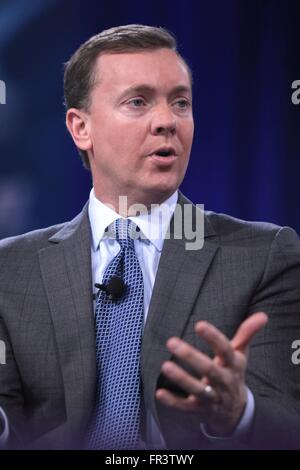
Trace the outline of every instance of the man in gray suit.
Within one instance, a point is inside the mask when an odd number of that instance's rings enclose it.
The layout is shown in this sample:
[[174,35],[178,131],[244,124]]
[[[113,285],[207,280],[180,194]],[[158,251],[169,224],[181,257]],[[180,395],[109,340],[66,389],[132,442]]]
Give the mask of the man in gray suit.
[[[300,370],[291,361],[291,345],[300,335],[300,242],[294,231],[269,224],[244,222],[225,215],[205,212],[190,203],[178,190],[187,168],[193,136],[191,73],[186,63],[176,50],[175,39],[164,29],[138,25],[129,25],[104,31],[83,44],[66,65],[64,86],[67,111],[66,124],[86,166],[91,170],[93,186],[88,203],[77,217],[70,222],[2,241],[0,247],[0,339],[5,345],[5,363],[0,364],[0,403],[3,446],[14,448],[82,448],[94,409],[97,392],[97,375],[93,286],[101,281],[105,268],[118,252],[117,241],[109,238],[106,228],[120,216],[133,220],[143,236],[133,242],[144,280],[144,327],[140,360],[142,417],[141,422],[141,440],[147,448],[188,449],[241,448],[299,448]],[[185,229],[186,222],[192,226],[197,249],[191,248]],[[165,208],[162,219],[158,211]]]

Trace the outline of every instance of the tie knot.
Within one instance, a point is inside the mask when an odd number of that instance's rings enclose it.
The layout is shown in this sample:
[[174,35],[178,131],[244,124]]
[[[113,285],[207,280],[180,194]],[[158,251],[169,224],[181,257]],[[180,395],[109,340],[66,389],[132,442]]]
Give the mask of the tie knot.
[[120,245],[122,249],[127,249],[129,248],[134,249],[134,240],[139,238],[139,233],[140,229],[135,223],[128,219],[120,218],[115,220],[111,226],[112,233]]

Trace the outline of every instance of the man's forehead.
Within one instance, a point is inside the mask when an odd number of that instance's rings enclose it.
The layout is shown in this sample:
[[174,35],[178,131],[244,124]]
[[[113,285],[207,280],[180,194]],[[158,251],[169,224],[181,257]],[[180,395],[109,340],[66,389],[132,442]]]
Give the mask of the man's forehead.
[[102,81],[109,82],[109,85],[122,85],[122,87],[130,88],[142,86],[154,87],[156,83],[164,79],[168,81],[170,88],[185,88],[191,90],[191,86],[189,74],[187,67],[178,55],[172,49],[162,48],[162,49],[121,53],[111,53],[107,52],[100,55],[97,60],[95,72],[96,72],[96,80],[100,85]]

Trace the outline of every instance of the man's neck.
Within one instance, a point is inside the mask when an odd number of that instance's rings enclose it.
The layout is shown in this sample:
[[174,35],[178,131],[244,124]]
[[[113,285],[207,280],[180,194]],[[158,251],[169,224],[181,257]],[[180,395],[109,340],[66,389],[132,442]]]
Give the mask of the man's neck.
[[96,198],[104,204],[109,207],[117,213],[122,217],[132,217],[147,213],[150,213],[154,206],[162,205],[172,194],[156,195],[151,196],[151,201],[148,197],[132,198],[126,195],[120,195],[116,197],[109,197],[97,192],[96,188],[94,188],[94,193]]

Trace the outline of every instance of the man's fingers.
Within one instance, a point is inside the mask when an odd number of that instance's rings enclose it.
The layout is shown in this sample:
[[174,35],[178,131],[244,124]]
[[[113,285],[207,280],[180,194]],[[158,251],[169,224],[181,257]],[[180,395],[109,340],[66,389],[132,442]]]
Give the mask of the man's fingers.
[[171,337],[167,342],[167,347],[172,354],[187,364],[195,371],[195,375],[199,378],[206,376],[213,383],[219,384],[223,384],[225,379],[226,371],[217,365],[213,360],[203,353],[181,339],[176,337]]
[[238,350],[242,352],[245,352],[251,340],[255,334],[265,326],[268,321],[267,315],[263,312],[259,312],[252,315],[248,318],[241,324],[231,342],[233,349]]
[[157,400],[163,404],[168,407],[175,408],[179,410],[187,412],[192,412],[198,409],[197,397],[192,397],[182,398],[177,396],[166,389],[161,388],[157,390],[155,395]]
[[[216,393],[214,389],[205,381],[195,377],[183,369],[178,365],[171,361],[167,361],[163,363],[162,368],[161,369],[164,375],[177,385],[178,387],[189,395],[194,395],[204,401],[206,399],[216,399]],[[207,389],[209,389],[209,397],[208,394]]]
[[234,352],[231,343],[227,337],[219,330],[211,324],[205,321],[201,321],[195,324],[195,329],[196,333],[204,339],[210,345],[214,352],[216,356],[222,358],[222,363],[228,366],[232,366],[234,363]]
[[203,386],[199,380],[191,375],[175,363],[170,361],[167,361],[163,364],[161,369],[165,376],[166,376],[184,391],[188,394],[193,394],[197,395],[201,393],[203,389]]
[[202,398],[198,397],[194,395],[190,395],[185,398],[179,397],[172,393],[166,389],[161,388],[156,391],[155,396],[158,401],[164,405],[168,407],[175,408],[181,411],[188,412],[202,412],[202,413],[206,411],[208,404],[212,408],[217,405],[213,403],[209,404],[205,398],[202,402]]

